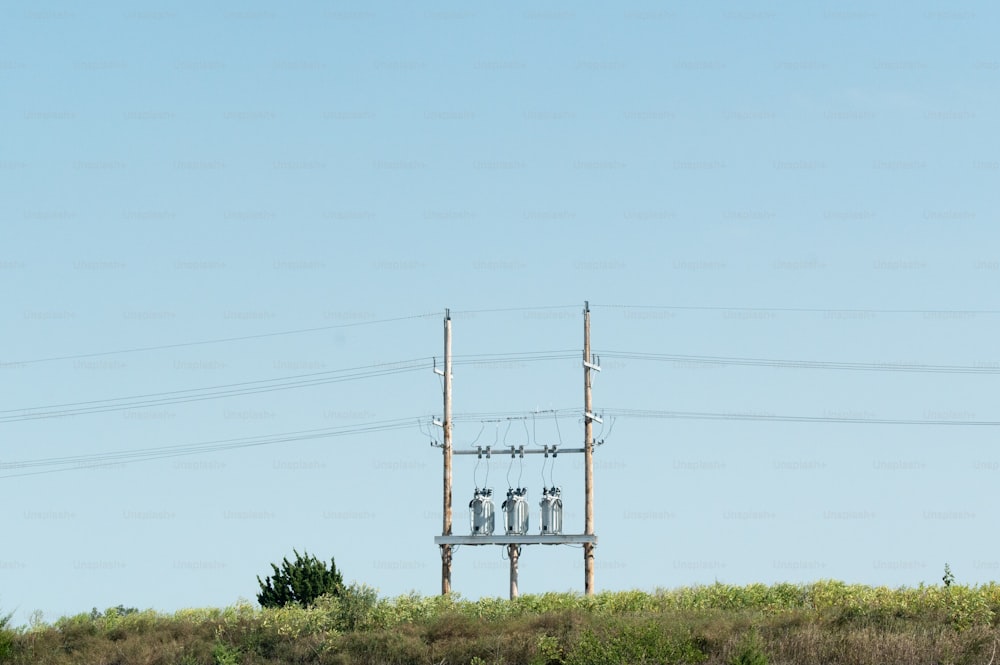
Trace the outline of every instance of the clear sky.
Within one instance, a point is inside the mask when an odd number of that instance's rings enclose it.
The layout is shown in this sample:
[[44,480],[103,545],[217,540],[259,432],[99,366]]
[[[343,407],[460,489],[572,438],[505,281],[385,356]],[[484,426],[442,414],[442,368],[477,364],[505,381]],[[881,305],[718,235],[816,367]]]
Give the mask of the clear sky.
[[[594,385],[595,406],[613,426],[596,456],[597,587],[602,589],[832,579],[894,586],[939,582],[946,561],[962,584],[997,578],[997,403],[1000,263],[997,8],[990,2],[841,3],[743,2],[482,4],[301,2],[289,3],[4,3],[0,8],[0,506],[0,607],[22,623],[37,609],[47,618],[121,604],[166,611],[255,599],[257,577],[294,548],[336,560],[348,580],[369,583],[386,595],[439,590],[441,456],[422,424],[439,415],[443,309],[454,317],[456,443],[581,443],[582,375],[579,354],[584,300],[592,302],[593,345],[604,366]],[[466,456],[455,462],[456,533],[468,529],[466,507],[478,480],[501,494],[521,477],[536,507],[544,477],[537,455],[516,466],[496,457],[487,470]],[[522,592],[582,589],[582,554],[570,547],[534,548],[521,555]],[[506,594],[506,564],[498,547],[458,550],[453,587],[467,597]],[[582,464],[566,454],[544,475],[563,487],[568,532],[582,531]],[[805,361],[797,366],[705,362],[688,356]],[[182,456],[180,446],[216,441],[238,444]],[[474,356],[541,352],[539,361]],[[164,447],[165,458],[138,460],[139,451]],[[27,418],[63,404],[62,417]],[[479,423],[493,413],[530,419]],[[303,439],[306,429],[340,436]],[[364,432],[374,422],[401,428]]]

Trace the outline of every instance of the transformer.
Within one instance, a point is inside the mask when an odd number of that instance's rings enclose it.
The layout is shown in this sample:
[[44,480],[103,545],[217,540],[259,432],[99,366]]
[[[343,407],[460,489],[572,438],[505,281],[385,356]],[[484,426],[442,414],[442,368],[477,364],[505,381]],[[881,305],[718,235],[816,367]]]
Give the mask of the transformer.
[[492,489],[482,488],[476,488],[473,500],[469,502],[471,529],[471,534],[485,536],[490,535],[494,532],[495,524],[495,516],[494,507],[492,499]]
[[550,488],[543,488],[542,498],[540,503],[541,511],[541,534],[559,534],[562,530],[563,513],[562,508],[562,502],[560,496],[561,491],[559,487],[554,487]]
[[529,526],[529,509],[526,497],[527,493],[527,488],[508,489],[507,498],[503,503],[502,508],[504,512],[506,533],[510,535],[521,535],[527,533]]

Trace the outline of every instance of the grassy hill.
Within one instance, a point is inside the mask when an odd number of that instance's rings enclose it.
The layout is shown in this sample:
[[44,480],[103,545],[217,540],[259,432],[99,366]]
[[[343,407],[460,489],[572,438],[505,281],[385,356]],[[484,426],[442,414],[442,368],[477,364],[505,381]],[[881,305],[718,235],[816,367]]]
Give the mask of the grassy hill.
[[734,586],[721,584],[668,590],[609,592],[590,597],[552,593],[509,600],[406,596],[380,599],[371,588],[355,586],[342,598],[324,597],[312,608],[261,609],[247,604],[221,609],[182,610],[173,614],[118,609],[80,614],[29,628],[0,628],[0,663],[175,665],[322,663],[339,664],[465,664],[594,665],[649,663],[694,663],[752,665],[809,664],[978,664],[999,663],[1000,585],[944,586],[891,589],[824,581],[806,585],[791,584]]

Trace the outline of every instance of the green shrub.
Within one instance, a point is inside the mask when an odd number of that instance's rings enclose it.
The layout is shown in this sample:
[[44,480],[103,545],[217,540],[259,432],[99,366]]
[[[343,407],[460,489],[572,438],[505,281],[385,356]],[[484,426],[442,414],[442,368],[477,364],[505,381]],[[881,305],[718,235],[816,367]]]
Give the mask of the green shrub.
[[367,585],[354,583],[344,589],[340,595],[326,594],[316,599],[312,607],[325,616],[325,630],[334,630],[342,632],[371,629],[377,624],[376,611],[381,601],[378,597],[377,590]]
[[558,638],[547,635],[540,635],[536,641],[537,654],[530,665],[562,665],[565,661],[565,654]]
[[599,634],[591,629],[586,630],[564,660],[567,665],[638,665],[655,663],[660,665],[699,663],[707,659],[707,655],[701,650],[692,635],[671,631],[656,621],[645,621],[638,623],[623,623],[608,621]]
[[332,558],[329,567],[317,558],[305,552],[301,555],[294,549],[295,561],[289,562],[287,557],[283,559],[281,568],[271,563],[273,574],[262,581],[257,577],[261,591],[256,598],[262,607],[282,607],[290,603],[297,603],[304,606],[310,605],[322,595],[340,595],[344,589],[343,579]]
[[743,635],[734,653],[727,662],[727,665],[768,665],[768,659],[763,649],[763,644],[759,634],[756,629],[752,629]]
[[9,614],[0,616],[0,662],[4,662],[13,654],[14,633],[7,628],[13,615]]
[[212,655],[214,665],[239,665],[239,651],[232,647],[221,643],[216,643],[213,648]]

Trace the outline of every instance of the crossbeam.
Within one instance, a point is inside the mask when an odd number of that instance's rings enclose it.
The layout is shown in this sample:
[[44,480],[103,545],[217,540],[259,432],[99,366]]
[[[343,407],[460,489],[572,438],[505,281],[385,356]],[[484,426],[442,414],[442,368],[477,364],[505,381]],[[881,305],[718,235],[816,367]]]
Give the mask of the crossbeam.
[[490,457],[509,454],[513,457],[531,454],[542,454],[555,457],[562,453],[585,453],[585,448],[567,448],[547,447],[542,450],[520,446],[511,446],[497,447],[487,446],[471,450],[465,450],[453,449],[451,454],[458,455],[474,455]]
[[438,545],[540,545],[583,544],[597,544],[597,536],[585,534],[539,534],[535,535],[490,535],[486,536],[466,535],[435,536],[434,542]]

